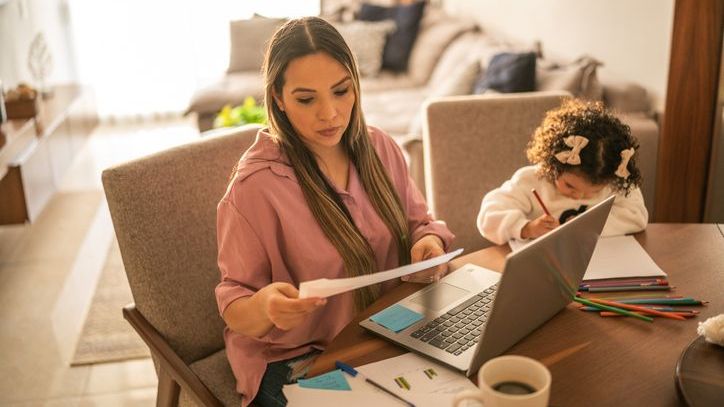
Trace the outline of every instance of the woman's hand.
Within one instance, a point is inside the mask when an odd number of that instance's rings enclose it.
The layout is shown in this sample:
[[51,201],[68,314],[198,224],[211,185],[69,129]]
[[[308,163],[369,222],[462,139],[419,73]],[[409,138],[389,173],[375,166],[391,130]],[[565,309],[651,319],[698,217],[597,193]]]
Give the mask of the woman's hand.
[[282,330],[289,330],[301,324],[309,315],[327,302],[326,298],[311,298],[299,299],[299,292],[295,287],[288,283],[277,282],[270,284],[258,291],[257,295],[260,295],[260,302],[267,318],[273,325]]
[[524,239],[535,239],[556,228],[561,224],[558,221],[558,220],[548,215],[543,215],[531,221],[530,221],[525,225],[521,231],[521,237]]
[[[411,262],[415,263],[445,254],[443,243],[441,239],[435,235],[425,235],[414,244],[411,249]],[[435,282],[445,275],[448,269],[447,263],[434,267],[401,277],[401,280],[418,283],[426,283]]]

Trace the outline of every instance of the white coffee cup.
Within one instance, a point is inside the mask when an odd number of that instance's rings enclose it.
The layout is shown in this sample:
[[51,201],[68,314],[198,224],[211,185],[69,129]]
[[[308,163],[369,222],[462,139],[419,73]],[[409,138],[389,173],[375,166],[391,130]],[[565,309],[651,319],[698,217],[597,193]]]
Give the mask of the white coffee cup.
[[[482,402],[485,407],[547,407],[550,394],[551,375],[548,369],[541,363],[528,357],[513,355],[507,355],[491,359],[482,366],[478,373],[478,384],[479,390],[469,390],[457,394],[452,405],[458,407],[464,399],[472,399]],[[531,392],[526,394],[511,394],[509,390],[520,390],[524,393],[526,389]]]

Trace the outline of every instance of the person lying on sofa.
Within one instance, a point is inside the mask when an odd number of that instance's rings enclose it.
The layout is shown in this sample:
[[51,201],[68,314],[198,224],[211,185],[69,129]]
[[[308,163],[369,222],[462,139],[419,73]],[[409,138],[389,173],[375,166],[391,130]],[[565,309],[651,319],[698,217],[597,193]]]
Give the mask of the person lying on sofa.
[[[454,237],[443,222],[433,220],[423,197],[410,178],[401,150],[383,130],[366,126],[360,106],[359,75],[352,53],[337,30],[321,18],[307,17],[288,21],[274,33],[267,48],[264,62],[265,102],[269,120],[268,128],[260,130],[253,146],[241,157],[217,212],[218,260],[222,280],[215,290],[219,309],[227,326],[224,333],[227,355],[245,406],[252,402],[262,406],[286,405],[281,387],[304,375],[304,367],[353,319],[355,313],[367,307],[382,293],[400,283],[392,281],[331,297],[298,299],[297,284],[308,279],[349,277],[380,271],[444,254]],[[445,265],[411,275],[408,281],[433,282],[446,272]]]

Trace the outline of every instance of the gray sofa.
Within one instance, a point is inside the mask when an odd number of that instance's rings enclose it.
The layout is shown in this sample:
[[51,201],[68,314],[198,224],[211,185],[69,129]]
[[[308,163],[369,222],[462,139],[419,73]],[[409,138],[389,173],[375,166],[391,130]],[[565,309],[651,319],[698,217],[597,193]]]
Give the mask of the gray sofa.
[[[439,98],[470,94],[475,80],[484,71],[493,55],[502,52],[518,52],[533,51],[541,54],[539,44],[531,46],[509,43],[488,35],[472,21],[465,18],[447,15],[440,9],[430,6],[425,10],[415,42],[411,51],[408,71],[401,73],[381,72],[373,77],[363,77],[361,81],[363,109],[367,123],[382,128],[398,141],[407,155],[412,177],[424,193],[425,188],[422,143],[423,105]],[[652,160],[643,164],[655,166],[655,154],[658,143],[658,127],[650,112],[650,106],[645,89],[633,84],[600,84],[595,71],[601,62],[583,56],[577,60],[561,63],[538,58],[535,91],[565,91],[576,97],[601,100],[619,113],[619,117],[630,126],[634,135],[652,152]],[[265,41],[281,21],[260,18],[253,24],[254,32],[243,32],[232,24],[232,69],[216,84],[198,91],[192,99],[187,112],[196,114],[200,131],[210,128],[216,113],[227,103],[238,104],[249,94],[260,99],[263,92],[260,70],[260,57]],[[246,55],[234,46],[234,35],[243,36]]]

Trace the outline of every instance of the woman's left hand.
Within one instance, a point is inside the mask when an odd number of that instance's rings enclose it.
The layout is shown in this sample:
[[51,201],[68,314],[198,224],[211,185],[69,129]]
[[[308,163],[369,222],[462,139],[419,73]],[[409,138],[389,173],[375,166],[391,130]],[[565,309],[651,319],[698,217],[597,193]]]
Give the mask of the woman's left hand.
[[[414,244],[411,249],[411,262],[415,263],[445,254],[443,242],[437,235],[425,235]],[[447,273],[448,267],[447,262],[435,267],[401,277],[401,280],[418,283],[425,283],[436,282]]]

